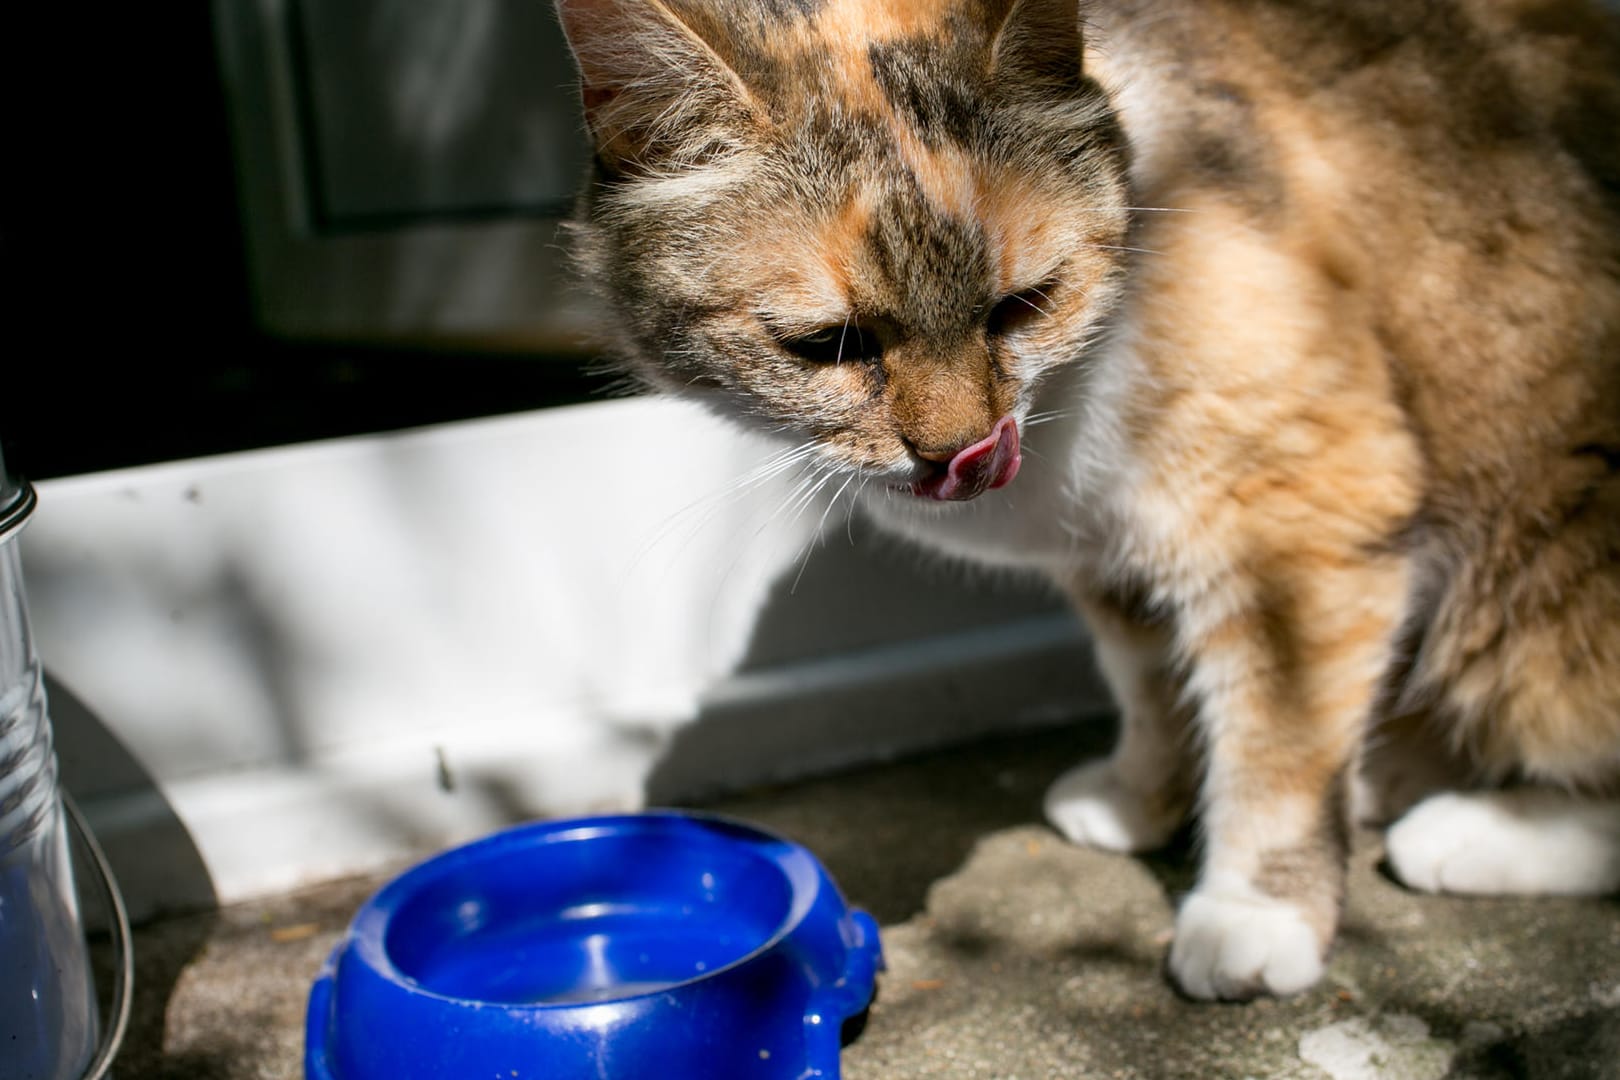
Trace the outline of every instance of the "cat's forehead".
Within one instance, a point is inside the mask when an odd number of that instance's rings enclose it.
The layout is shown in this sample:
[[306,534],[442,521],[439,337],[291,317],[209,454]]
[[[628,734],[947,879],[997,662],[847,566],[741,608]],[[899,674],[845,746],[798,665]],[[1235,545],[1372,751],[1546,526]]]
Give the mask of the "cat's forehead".
[[760,214],[753,229],[737,236],[738,244],[764,260],[746,259],[760,280],[770,281],[781,313],[812,323],[842,320],[847,314],[884,316],[919,333],[944,337],[973,324],[985,306],[1003,293],[1046,280],[1067,258],[1061,239],[1043,224],[1039,191],[1015,182],[991,184],[965,160],[953,161],[928,157],[924,169],[886,168],[864,172],[837,203],[815,213]]
[[[1051,172],[991,150],[993,100],[988,86],[991,0],[709,0],[691,13],[701,35],[714,44],[775,119],[748,176],[768,179],[757,191],[774,191],[786,200],[743,198],[747,223],[733,237],[748,251],[768,254],[777,298],[808,320],[873,309],[943,330],[948,323],[965,320],[998,294],[1044,281],[1063,257],[1061,244],[1040,223],[1050,220]],[[740,261],[752,274],[764,268],[757,256]]]
[[819,0],[743,0],[753,5],[768,19],[776,24],[770,29],[788,37],[805,30],[825,40],[872,41],[938,31],[949,18],[972,4],[970,0]]
[[941,77],[946,57],[959,58],[984,49],[988,40],[982,0],[678,0],[677,5],[701,35],[734,66],[742,78],[773,107],[790,109],[811,97],[839,96],[845,106],[870,113],[913,108],[918,88]]
[[[762,235],[738,239],[751,249],[789,256],[776,262],[797,293],[828,317],[850,311],[881,312],[929,333],[945,333],[952,324],[972,321],[978,308],[995,295],[1046,279],[1063,259],[1063,239],[1051,225],[1051,195],[1043,179],[986,157],[952,141],[936,142],[923,138],[904,119],[886,118],[865,133],[842,132],[856,145],[852,152],[792,154],[789,207],[764,207],[754,219]],[[813,124],[800,134],[819,142]]]

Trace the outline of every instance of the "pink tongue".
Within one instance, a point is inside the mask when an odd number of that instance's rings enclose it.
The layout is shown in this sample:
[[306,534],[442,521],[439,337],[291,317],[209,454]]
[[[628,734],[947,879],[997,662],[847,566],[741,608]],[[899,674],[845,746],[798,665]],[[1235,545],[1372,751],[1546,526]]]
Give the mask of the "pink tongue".
[[1002,416],[986,438],[957,452],[943,474],[929,477],[913,485],[914,494],[941,501],[958,501],[972,499],[987,490],[1004,486],[1016,476],[1021,463],[1020,439],[1017,425],[1011,416]]

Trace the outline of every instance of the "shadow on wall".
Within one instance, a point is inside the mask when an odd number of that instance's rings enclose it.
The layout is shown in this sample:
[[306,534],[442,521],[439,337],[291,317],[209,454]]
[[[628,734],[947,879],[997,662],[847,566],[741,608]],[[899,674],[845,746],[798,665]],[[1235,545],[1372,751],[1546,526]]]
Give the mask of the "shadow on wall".
[[817,549],[786,567],[765,597],[736,672],[703,697],[697,717],[670,735],[643,788],[648,805],[690,803],[759,783],[803,777],[974,739],[1045,727],[1106,711],[1109,696],[1093,663],[1084,631],[1067,606],[1044,582],[1032,576],[964,569],[885,536],[858,520],[831,533]]

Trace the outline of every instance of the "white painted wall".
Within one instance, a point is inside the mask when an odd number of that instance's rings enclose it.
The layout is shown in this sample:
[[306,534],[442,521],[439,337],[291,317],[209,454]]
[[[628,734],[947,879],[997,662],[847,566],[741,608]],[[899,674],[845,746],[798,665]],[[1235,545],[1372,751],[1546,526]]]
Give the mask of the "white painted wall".
[[86,805],[140,911],[243,898],[400,860],[526,817],[620,808],[835,767],[1095,707],[1100,701],[1076,626],[1039,587],[1002,580],[969,581],[832,514],[826,544],[810,552],[825,506],[791,510],[795,474],[745,483],[773,449],[672,401],[639,399],[50,481],[22,542],[35,639],[55,683],[53,705],[67,785]]

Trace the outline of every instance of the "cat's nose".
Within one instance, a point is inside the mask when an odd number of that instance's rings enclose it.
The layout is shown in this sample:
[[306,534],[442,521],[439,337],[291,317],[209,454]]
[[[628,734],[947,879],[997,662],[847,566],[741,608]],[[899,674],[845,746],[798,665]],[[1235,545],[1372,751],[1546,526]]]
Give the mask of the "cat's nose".
[[988,437],[994,434],[993,428],[963,425],[955,435],[942,435],[936,432],[931,433],[934,437],[930,439],[919,436],[905,437],[905,443],[917,457],[934,464],[947,465],[965,451],[982,443]]
[[914,445],[913,449],[917,456],[932,463],[941,464],[949,463],[960,451],[961,447],[946,449],[930,449]]

